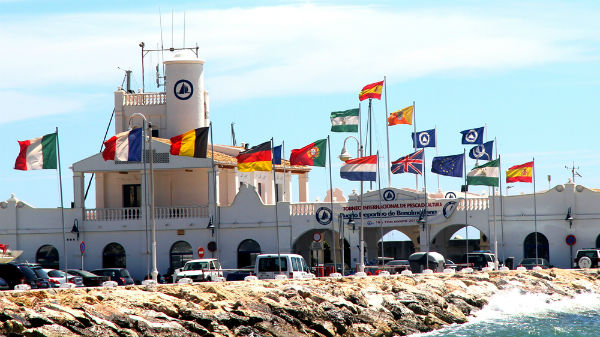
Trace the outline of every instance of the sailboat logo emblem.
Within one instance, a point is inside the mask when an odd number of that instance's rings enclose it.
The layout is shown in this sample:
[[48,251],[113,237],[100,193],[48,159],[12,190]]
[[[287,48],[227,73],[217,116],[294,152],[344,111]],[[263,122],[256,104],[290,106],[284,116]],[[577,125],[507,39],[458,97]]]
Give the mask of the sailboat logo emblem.
[[183,79],[177,81],[174,86],[174,93],[177,98],[181,100],[186,100],[190,98],[192,96],[193,92],[193,86],[191,82],[187,80]]

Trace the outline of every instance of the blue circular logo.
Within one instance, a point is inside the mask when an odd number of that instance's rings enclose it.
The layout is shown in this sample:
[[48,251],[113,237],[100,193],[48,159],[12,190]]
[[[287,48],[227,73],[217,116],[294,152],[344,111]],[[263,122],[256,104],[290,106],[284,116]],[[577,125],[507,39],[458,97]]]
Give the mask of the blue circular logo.
[[383,194],[383,199],[386,201],[391,201],[395,200],[395,192],[393,190],[389,189],[387,190],[385,190]]
[[456,194],[453,192],[448,192],[445,194],[445,198],[456,198]]
[[319,224],[323,225],[327,225],[331,223],[332,222],[333,214],[332,210],[326,207],[320,207],[316,212],[316,219]]
[[193,92],[193,86],[191,82],[187,80],[183,79],[177,81],[174,86],[174,93],[177,98],[181,100],[186,100],[190,98],[192,96]]
[[443,207],[442,212],[445,218],[449,218],[453,214],[456,209],[458,203],[455,201],[448,201]]

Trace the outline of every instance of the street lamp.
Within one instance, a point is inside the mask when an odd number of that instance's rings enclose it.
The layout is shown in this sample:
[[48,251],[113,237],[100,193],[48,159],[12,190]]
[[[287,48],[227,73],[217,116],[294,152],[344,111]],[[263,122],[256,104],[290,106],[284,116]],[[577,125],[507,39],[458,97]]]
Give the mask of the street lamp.
[[[359,268],[358,272],[364,272],[365,267],[364,264],[364,232],[363,209],[363,182],[361,179],[360,192],[360,224],[359,247]],[[356,137],[352,136],[347,136],[344,141],[342,150],[339,156],[340,160],[345,161],[351,158],[346,148],[346,141],[349,139],[354,139],[357,143],[357,157],[362,157],[363,148],[361,142]],[[350,223],[353,219],[348,222]]]
[[146,141],[146,137],[148,137],[149,149],[149,158],[146,157],[144,152],[142,155],[142,159],[144,163],[144,171],[146,161],[149,161],[150,171],[150,184],[149,188],[150,202],[150,211],[152,230],[152,270],[151,274],[154,281],[157,282],[158,278],[157,261],[156,225],[155,221],[154,196],[153,162],[152,139],[152,124],[148,122],[146,117],[140,113],[133,113],[129,119],[129,123],[131,126],[131,122],[134,117],[140,117],[143,121],[142,125],[144,136],[144,142]]
[[215,225],[213,224],[213,220],[212,215],[209,220],[208,226],[205,228],[210,229],[211,229],[211,236],[214,237],[215,231]]

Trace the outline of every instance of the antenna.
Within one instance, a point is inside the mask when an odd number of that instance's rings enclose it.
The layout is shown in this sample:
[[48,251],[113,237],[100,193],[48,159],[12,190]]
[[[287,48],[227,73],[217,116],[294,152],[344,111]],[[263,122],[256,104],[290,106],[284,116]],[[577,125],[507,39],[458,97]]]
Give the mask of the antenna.
[[236,143],[236,136],[235,138],[234,124],[236,123],[232,122],[231,124],[231,128],[232,144],[233,146],[237,146]]
[[580,169],[579,168],[574,166],[574,161],[572,167],[565,166],[565,168],[571,171],[572,175],[572,180],[574,184],[575,182],[575,176],[582,177],[576,170]]
[[171,38],[172,36],[171,43],[171,49],[175,48],[174,47],[174,43],[173,41],[174,41],[173,37],[174,31],[173,26],[174,28],[174,13],[172,8],[172,27],[171,27],[172,29],[171,36],[172,34]]
[[183,46],[185,49],[185,39],[186,25],[185,10],[183,13]]

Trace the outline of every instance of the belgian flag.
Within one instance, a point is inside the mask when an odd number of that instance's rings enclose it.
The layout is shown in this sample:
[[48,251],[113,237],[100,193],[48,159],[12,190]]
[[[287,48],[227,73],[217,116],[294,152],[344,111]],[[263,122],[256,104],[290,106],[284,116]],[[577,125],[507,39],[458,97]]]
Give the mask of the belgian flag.
[[267,142],[260,144],[249,149],[245,151],[240,152],[237,156],[237,165],[238,171],[242,172],[263,171],[272,171],[272,161],[271,142],[267,140]]
[[194,157],[197,158],[207,158],[207,146],[209,127],[203,127],[201,128],[193,129],[183,134],[170,138],[171,142],[170,153],[173,155]]

